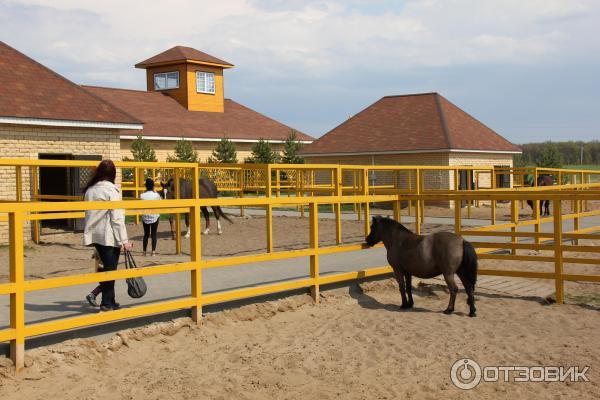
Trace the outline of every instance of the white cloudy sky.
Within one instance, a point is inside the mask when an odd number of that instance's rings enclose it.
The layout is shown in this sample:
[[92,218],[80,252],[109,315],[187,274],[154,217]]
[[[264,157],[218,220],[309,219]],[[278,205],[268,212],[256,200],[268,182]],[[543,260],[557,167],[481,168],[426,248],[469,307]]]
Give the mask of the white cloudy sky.
[[298,1],[294,0],[142,1],[0,0],[0,39],[78,83],[145,89],[144,71],[132,68],[135,63],[177,44],[194,47],[235,64],[236,68],[226,71],[226,96],[312,135],[319,136],[384,95],[437,91],[515,143],[541,140],[600,139],[600,0],[408,0],[404,1],[366,0]]

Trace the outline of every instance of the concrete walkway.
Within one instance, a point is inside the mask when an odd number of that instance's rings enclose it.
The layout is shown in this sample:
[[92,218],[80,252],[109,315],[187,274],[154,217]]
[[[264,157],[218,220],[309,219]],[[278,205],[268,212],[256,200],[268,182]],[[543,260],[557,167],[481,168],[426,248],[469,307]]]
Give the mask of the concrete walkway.
[[[204,271],[203,288],[204,294],[225,290],[278,282],[286,280],[303,278],[309,276],[309,262],[308,257],[248,264],[236,266],[211,269]],[[97,312],[97,310],[88,306],[84,299],[85,295],[92,289],[94,285],[84,285],[27,293],[25,298],[26,322],[30,323]],[[116,281],[117,300],[125,307],[133,305],[188,296],[190,292],[190,274],[186,272],[147,277],[148,293],[144,298],[137,300],[129,298],[126,293],[126,285],[124,281]],[[320,256],[320,269],[322,275],[382,266],[387,264],[384,248],[373,249]],[[483,288],[489,286],[491,290],[502,289],[507,293],[518,295],[548,295],[548,286],[538,291],[523,279],[517,280],[522,284],[515,283],[515,278],[482,277],[478,287]],[[0,296],[0,330],[9,326],[9,296]],[[600,217],[584,219],[583,227],[600,225]],[[427,217],[425,223],[448,223],[448,219]],[[567,220],[564,224],[564,231],[572,230],[572,222]],[[475,240],[506,241],[502,238],[490,238],[476,238]],[[472,220],[472,226],[487,224],[488,221]],[[544,224],[541,230],[551,232],[553,228],[551,224]],[[101,332],[103,328],[87,328],[97,330]]]

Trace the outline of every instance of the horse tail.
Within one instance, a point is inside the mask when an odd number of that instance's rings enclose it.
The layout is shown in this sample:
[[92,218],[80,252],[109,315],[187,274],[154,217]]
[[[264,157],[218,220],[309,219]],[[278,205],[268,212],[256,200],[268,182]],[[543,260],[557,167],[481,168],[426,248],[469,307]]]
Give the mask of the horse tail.
[[457,271],[458,275],[463,277],[469,283],[475,286],[477,278],[477,272],[478,264],[477,255],[475,250],[471,243],[463,239],[463,256],[462,261]]
[[233,222],[222,210],[220,206],[216,206],[215,208],[215,212],[216,212],[222,217],[230,223],[233,224]]

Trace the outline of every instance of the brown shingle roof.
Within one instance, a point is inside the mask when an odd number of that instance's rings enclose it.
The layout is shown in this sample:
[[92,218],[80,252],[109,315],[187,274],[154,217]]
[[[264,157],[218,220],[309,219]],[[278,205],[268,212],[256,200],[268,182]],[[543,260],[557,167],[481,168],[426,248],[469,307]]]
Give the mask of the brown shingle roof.
[[521,152],[519,148],[453,104],[437,93],[418,94],[384,97],[302,149],[302,154],[357,153],[364,153],[439,150],[468,150]]
[[222,65],[227,68],[234,65],[208,54],[189,47],[181,46],[176,46],[135,65],[136,68],[144,68],[156,64],[166,64],[180,62],[187,60],[206,63]]
[[75,84],[4,43],[0,41],[0,116],[9,117],[96,122],[113,123],[140,124],[140,121],[84,90],[79,86]]
[[[263,115],[229,99],[225,99],[224,113],[214,112],[189,111],[172,98],[159,92],[148,92],[144,91],[84,86],[85,89],[114,105],[125,110],[144,122],[143,136],[164,136],[180,138],[221,138],[255,140],[261,138],[268,140],[285,140],[292,128]],[[304,141],[311,141],[315,139],[298,131],[298,139]]]

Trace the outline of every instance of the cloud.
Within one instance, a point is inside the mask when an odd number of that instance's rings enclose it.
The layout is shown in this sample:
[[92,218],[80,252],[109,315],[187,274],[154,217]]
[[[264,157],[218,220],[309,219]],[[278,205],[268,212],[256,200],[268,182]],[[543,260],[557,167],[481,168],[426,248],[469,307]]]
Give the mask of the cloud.
[[[233,0],[218,2],[179,0],[164,2],[127,1],[13,0],[0,2],[0,36],[10,44],[77,82],[124,87],[145,88],[144,71],[135,70],[132,65],[177,44],[192,46],[235,64],[238,68],[228,71],[228,95],[242,95],[246,101],[276,110],[276,117],[315,129],[322,133],[346,116],[359,111],[342,108],[363,105],[391,90],[430,88],[436,90],[441,86],[460,94],[467,90],[419,73],[429,71],[482,71],[490,67],[513,68],[530,71],[552,65],[600,64],[600,41],[596,40],[600,18],[600,2],[592,0],[505,0],[501,1],[451,0],[364,1]],[[331,93],[343,96],[329,116],[331,123],[313,126],[304,115],[295,115],[293,109],[282,110],[283,99],[293,102],[311,98],[316,109],[311,119],[324,121],[327,117],[319,114],[325,105],[319,101],[331,101]],[[460,77],[468,86],[468,76]],[[417,75],[419,82],[409,80]]]

